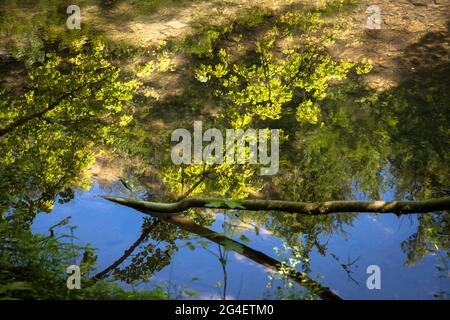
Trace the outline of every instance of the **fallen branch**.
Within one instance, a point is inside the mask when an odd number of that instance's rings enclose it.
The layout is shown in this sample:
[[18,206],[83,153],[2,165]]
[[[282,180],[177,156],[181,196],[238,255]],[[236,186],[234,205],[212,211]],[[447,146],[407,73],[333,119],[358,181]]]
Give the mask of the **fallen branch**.
[[450,210],[450,197],[446,197],[419,201],[331,201],[316,203],[309,203],[274,200],[232,200],[209,198],[188,198],[172,203],[163,203],[142,201],[110,196],[104,196],[105,199],[129,206],[139,210],[168,214],[179,213],[191,208],[230,209],[234,209],[256,211],[277,211],[297,213],[307,215],[319,215],[336,213],[359,212],[394,213],[398,215],[404,214],[423,213]]
[[341,298],[326,287],[308,277],[307,274],[299,272],[293,268],[289,268],[279,261],[259,251],[253,249],[243,244],[214,231],[196,224],[194,221],[186,217],[178,215],[168,215],[146,211],[144,209],[135,207],[135,200],[113,197],[103,197],[109,200],[127,206],[134,208],[143,213],[157,217],[163,221],[176,225],[181,229],[205,238],[213,242],[228,248],[238,253],[267,268],[277,272],[283,272],[284,275],[311,291],[318,294],[321,299],[328,300],[341,300]]

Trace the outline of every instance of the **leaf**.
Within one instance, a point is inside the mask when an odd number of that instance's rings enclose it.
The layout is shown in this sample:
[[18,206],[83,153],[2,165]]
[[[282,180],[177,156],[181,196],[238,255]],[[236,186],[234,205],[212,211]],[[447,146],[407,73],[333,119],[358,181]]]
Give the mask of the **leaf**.
[[207,207],[218,208],[226,206],[231,209],[237,209],[235,208],[244,209],[246,208],[239,203],[239,202],[232,200],[214,200],[204,205]]
[[237,208],[241,209],[245,209],[245,208],[241,203],[231,200],[226,200],[224,201],[227,206],[232,209],[236,209]]
[[250,239],[244,235],[243,234],[240,236],[240,240],[244,242],[245,243],[249,243],[250,241]]
[[189,296],[191,297],[198,296],[199,296],[199,293],[195,291],[191,290],[186,290],[188,289],[184,290],[184,293]]
[[190,242],[187,242],[186,245],[190,250],[194,251],[195,250],[195,246]]
[[243,247],[235,242],[227,241],[223,246],[226,251],[233,251],[238,253],[242,253],[243,251]]
[[219,208],[219,207],[223,206],[224,202],[225,201],[219,200],[214,200],[210,202],[206,204],[205,203],[205,207]]
[[210,243],[207,241],[197,241],[197,245],[198,244],[204,248],[206,248]]

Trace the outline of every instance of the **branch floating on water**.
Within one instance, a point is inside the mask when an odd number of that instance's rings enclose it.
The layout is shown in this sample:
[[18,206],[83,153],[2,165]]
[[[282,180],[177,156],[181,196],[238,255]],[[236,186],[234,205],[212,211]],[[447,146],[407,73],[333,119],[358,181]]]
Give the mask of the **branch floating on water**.
[[276,211],[296,213],[306,215],[321,215],[337,213],[362,212],[385,213],[394,213],[398,215],[407,214],[435,212],[441,211],[450,210],[450,197],[445,197],[433,199],[416,201],[331,201],[312,203],[299,202],[276,200],[234,200],[211,198],[188,198],[172,203],[164,203],[143,201],[111,196],[104,196],[105,199],[140,210],[169,214],[180,213],[188,209],[193,208],[228,209],[234,209],[254,211]]

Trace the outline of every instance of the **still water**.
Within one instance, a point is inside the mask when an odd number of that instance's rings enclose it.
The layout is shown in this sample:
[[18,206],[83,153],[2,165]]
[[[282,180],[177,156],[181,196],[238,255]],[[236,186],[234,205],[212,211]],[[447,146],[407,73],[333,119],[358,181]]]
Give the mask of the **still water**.
[[[207,174],[205,168],[174,165],[171,160],[170,133],[179,128],[191,129],[194,121],[204,121],[205,127],[223,130],[248,117],[251,103],[242,109],[237,98],[243,93],[230,95],[223,80],[202,81],[197,75],[202,66],[215,67],[222,48],[236,53],[231,59],[251,70],[261,70],[266,58],[252,44],[259,34],[279,25],[279,20],[259,19],[255,27],[223,31],[214,41],[208,36],[227,26],[203,25],[192,35],[161,47],[151,54],[149,48],[118,42],[117,31],[104,30],[105,22],[140,25],[144,8],[137,6],[122,16],[108,15],[89,20],[79,36],[60,30],[67,18],[66,9],[57,1],[35,1],[41,4],[23,8],[21,2],[9,1],[2,8],[0,25],[8,32],[0,38],[1,49],[13,47],[13,54],[0,67],[11,71],[6,80],[16,85],[18,71],[26,73],[25,65],[36,66],[44,60],[46,53],[86,45],[86,57],[91,57],[90,40],[105,36],[105,57],[126,68],[124,74],[136,73],[136,77],[149,66],[167,60],[182,60],[180,64],[159,69],[152,77],[144,75],[142,90],[135,95],[134,104],[112,119],[106,114],[107,126],[98,126],[102,115],[89,117],[79,123],[78,114],[89,114],[79,107],[104,104],[103,100],[87,100],[66,103],[76,109],[66,114],[65,106],[50,119],[42,119],[13,130],[0,141],[0,150],[9,156],[0,169],[1,192],[0,197],[1,212],[20,212],[25,204],[31,204],[26,221],[32,220],[32,231],[48,235],[49,228],[70,215],[70,223],[55,230],[57,236],[70,233],[69,226],[76,226],[74,233],[80,244],[90,243],[97,251],[98,272],[111,265],[140,237],[143,221],[142,213],[107,201],[99,196],[110,194],[130,197],[124,188],[108,188],[95,181],[88,192],[77,191],[69,203],[56,204],[51,213],[34,215],[36,206],[42,210],[52,207],[54,198],[70,198],[72,189],[77,190],[88,167],[92,151],[110,155],[112,149],[118,153],[95,163],[112,160],[107,169],[116,169],[114,161],[120,159],[113,180],[123,178],[137,181],[148,190],[165,189],[158,201],[168,202],[184,194],[202,175],[205,180],[191,196],[237,199],[277,199],[307,202],[331,200],[403,200],[423,200],[450,195],[449,82],[450,69],[445,44],[448,32],[426,34],[429,30],[423,30],[423,38],[403,49],[398,63],[374,66],[374,74],[383,75],[393,64],[398,77],[394,84],[384,86],[379,90],[367,85],[367,81],[351,73],[343,83],[327,83],[337,71],[313,61],[296,67],[309,72],[293,83],[288,73],[288,61],[309,61],[308,53],[297,60],[295,45],[280,62],[272,61],[274,72],[271,79],[242,79],[239,90],[267,92],[266,83],[285,81],[279,97],[292,96],[282,107],[282,114],[271,113],[272,101],[262,110],[250,111],[252,129],[283,129],[284,141],[280,147],[280,172],[269,179],[248,173],[248,167],[216,168]],[[302,246],[306,253],[297,267],[345,299],[428,299],[448,297],[450,282],[448,267],[450,224],[448,214],[396,216],[391,214],[376,215],[367,213],[300,218],[296,216],[270,212],[244,213],[237,219],[234,212],[214,212],[215,222],[204,226],[223,233],[223,225],[236,224],[230,237],[277,260],[285,260],[276,253],[285,244]],[[275,292],[284,283],[277,281],[269,288],[271,273],[265,268],[233,251],[225,251],[212,242],[206,248],[198,243],[206,241],[192,235],[190,239],[176,241],[176,247],[168,262],[142,287],[158,285],[168,286],[174,298],[184,287],[197,292],[199,299],[221,298],[226,281],[226,299],[284,298]],[[372,265],[380,266],[381,273],[381,290],[368,290],[366,269]],[[318,100],[320,117],[306,106],[328,85],[326,100]],[[45,107],[59,90],[48,89],[43,80],[40,100]],[[11,113],[4,103],[3,119],[28,113],[27,104]],[[392,40],[372,39],[368,48],[383,48],[392,44]],[[132,116],[133,123],[116,131],[116,124]],[[226,279],[218,255],[227,254]],[[310,92],[314,85],[303,79],[315,79],[320,74],[317,92]],[[345,39],[346,48],[367,39]],[[175,7],[175,18],[186,17],[185,11]],[[352,55],[365,58],[366,53],[355,48]],[[84,79],[84,71],[80,69],[73,79]],[[248,94],[254,104],[262,94]],[[303,35],[293,31],[291,36],[302,41]],[[369,49],[375,55],[384,56],[386,52]],[[267,52],[280,55],[277,45]],[[241,52],[241,42],[252,45]],[[118,9],[112,5],[97,12]],[[120,266],[130,265],[133,255]],[[143,246],[158,242],[150,238]],[[103,145],[108,140],[117,142],[113,145]],[[108,170],[100,171],[99,176],[108,175]],[[398,38],[408,38],[405,30]],[[328,62],[328,53],[323,52],[323,59]],[[98,1],[85,1],[95,7]],[[284,38],[273,40],[283,45]],[[117,86],[105,83],[105,88]]]
[[[315,248],[310,257],[312,271],[310,275],[313,279],[322,279],[322,283],[330,288],[345,299],[432,299],[437,292],[450,289],[450,278],[441,274],[436,268],[441,252],[428,255],[416,265],[405,266],[406,255],[401,248],[401,243],[417,230],[418,223],[415,215],[398,218],[392,214],[378,215],[361,213],[353,221],[352,225],[344,225],[346,235],[334,234],[323,239],[328,242],[328,251],[340,258],[339,262],[328,255],[322,257]],[[91,243],[92,247],[97,248],[99,270],[105,268],[121,256],[126,249],[139,237],[143,218],[142,214],[132,209],[115,204],[98,197],[112,193],[96,184],[87,192],[79,192],[70,203],[56,205],[52,213],[38,215],[33,225],[34,232],[48,233],[48,228],[68,216],[72,217],[70,224],[77,227],[74,233],[80,243]],[[219,299],[221,292],[215,284],[219,281],[223,281],[223,272],[217,257],[218,245],[211,243],[208,247],[196,246],[194,250],[186,245],[186,241],[178,241],[179,251],[174,254],[170,264],[159,272],[150,280],[149,285],[161,284],[176,289],[184,286],[197,292],[200,299]],[[227,299],[253,299],[266,298],[273,288],[267,288],[270,272],[260,265],[234,252],[230,252],[227,265],[228,280]],[[265,229],[261,229],[258,236],[253,230],[243,230],[243,234],[250,240],[247,245],[268,255],[277,258],[274,247],[282,248],[282,241]],[[369,265],[378,265],[381,269],[381,289],[368,290],[366,283],[368,276],[366,270]],[[211,229],[221,232],[223,215],[219,214]],[[350,263],[357,259],[350,267],[350,276],[340,264]],[[68,226],[58,229],[57,234],[69,233]],[[115,196],[121,192],[114,192]]]

